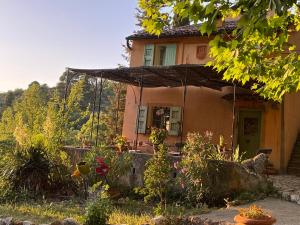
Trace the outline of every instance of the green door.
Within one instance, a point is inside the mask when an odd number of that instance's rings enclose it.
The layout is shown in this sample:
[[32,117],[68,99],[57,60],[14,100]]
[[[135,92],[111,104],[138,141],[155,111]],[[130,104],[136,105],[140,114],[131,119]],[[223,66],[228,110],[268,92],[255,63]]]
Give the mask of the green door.
[[260,146],[261,126],[261,116],[262,112],[260,111],[250,111],[242,110],[244,111],[239,111],[238,132],[238,142],[240,150],[240,151],[244,153],[244,158],[249,158],[254,157],[256,153]]

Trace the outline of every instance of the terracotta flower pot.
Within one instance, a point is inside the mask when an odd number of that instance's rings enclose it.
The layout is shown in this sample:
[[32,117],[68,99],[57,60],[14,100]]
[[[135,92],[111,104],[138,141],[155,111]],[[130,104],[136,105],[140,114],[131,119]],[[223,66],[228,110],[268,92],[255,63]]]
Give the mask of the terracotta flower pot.
[[271,225],[275,223],[276,221],[276,219],[270,216],[269,215],[264,218],[260,219],[251,219],[238,215],[236,216],[235,216],[234,220],[236,223],[236,225]]

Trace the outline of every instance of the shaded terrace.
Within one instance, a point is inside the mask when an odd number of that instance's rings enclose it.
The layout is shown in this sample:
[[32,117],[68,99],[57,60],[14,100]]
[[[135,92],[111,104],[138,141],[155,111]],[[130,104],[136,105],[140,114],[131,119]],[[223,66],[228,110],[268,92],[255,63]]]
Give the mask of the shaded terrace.
[[[219,73],[212,68],[202,65],[186,64],[185,65],[159,66],[124,67],[112,69],[83,69],[67,68],[68,82],[69,84],[72,77],[79,75],[86,75],[100,80],[99,91],[99,100],[98,116],[96,136],[96,147],[98,144],[98,135],[99,115],[101,112],[101,100],[103,80],[109,80],[139,87],[139,100],[138,107],[141,106],[143,95],[143,88],[174,87],[183,87],[182,96],[183,96],[182,109],[181,131],[184,131],[184,114],[187,92],[187,86],[205,87],[216,90],[221,91],[223,87],[233,87],[233,92],[222,97],[233,102],[232,111],[232,135],[234,138],[235,130],[234,126],[235,122],[235,103],[236,99],[241,99],[258,98],[254,95],[244,94],[236,94],[236,87],[242,87],[242,85],[236,84],[222,80],[222,73]],[[137,126],[135,147],[137,147],[139,137],[138,128]],[[183,132],[181,132],[181,145],[183,142]],[[234,147],[234,142],[232,137],[232,139],[231,147]],[[98,96],[95,96],[93,101],[95,102]],[[66,92],[67,94],[68,85],[66,86]],[[95,108],[93,112],[94,115]]]

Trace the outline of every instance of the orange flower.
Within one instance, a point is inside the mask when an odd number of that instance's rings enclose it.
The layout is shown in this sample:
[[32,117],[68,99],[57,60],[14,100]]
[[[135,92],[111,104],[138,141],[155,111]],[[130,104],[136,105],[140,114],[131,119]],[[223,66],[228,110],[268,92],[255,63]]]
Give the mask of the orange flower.
[[77,169],[76,169],[71,176],[72,177],[80,177],[81,175],[80,171]]

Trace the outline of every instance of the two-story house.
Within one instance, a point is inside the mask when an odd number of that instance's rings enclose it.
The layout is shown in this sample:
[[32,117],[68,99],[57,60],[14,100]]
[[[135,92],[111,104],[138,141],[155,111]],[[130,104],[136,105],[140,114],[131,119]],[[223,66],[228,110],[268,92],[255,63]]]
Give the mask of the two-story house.
[[[290,172],[300,172],[300,162],[291,160],[293,154],[297,155],[297,147],[294,152],[294,146],[297,146],[297,139],[300,128],[300,93],[289,94],[285,96],[282,104],[267,101],[252,93],[247,86],[242,87],[222,80],[222,75],[210,68],[204,66],[210,59],[208,55],[209,49],[208,44],[212,37],[202,36],[199,32],[198,28],[191,25],[164,30],[159,37],[140,31],[126,38],[130,49],[131,59],[129,68],[94,70],[80,70],[70,69],[74,72],[78,72],[126,83],[128,84],[124,117],[123,134],[137,148],[146,151],[152,151],[148,140],[151,127],[165,128],[168,132],[167,142],[172,150],[184,142],[189,131],[203,133],[210,130],[214,135],[214,140],[217,144],[220,135],[223,135],[228,147],[239,145],[241,151],[245,152],[248,157],[254,156],[258,149],[272,149],[270,159],[276,169],[284,171],[289,167]],[[235,23],[231,21],[226,21],[219,28],[219,33],[223,30],[230,31],[235,27]],[[291,33],[290,42],[296,45],[300,51],[300,33]]]

